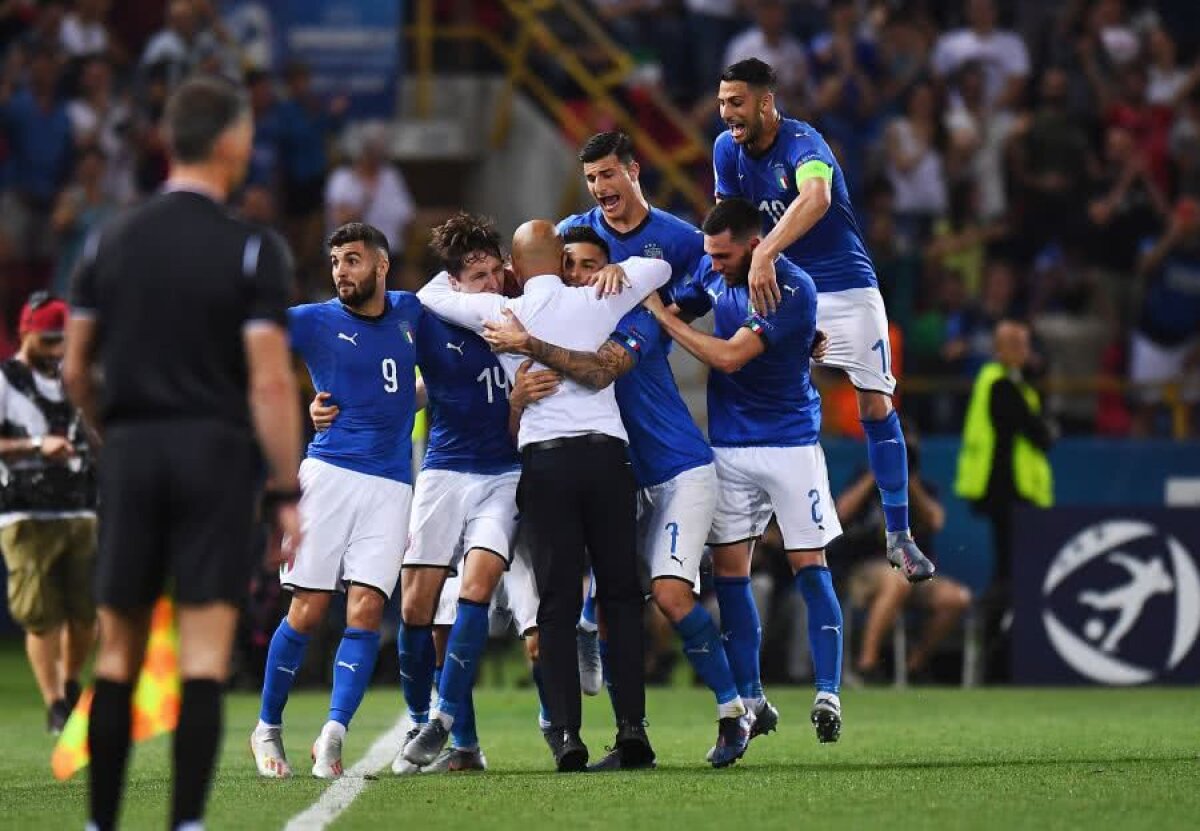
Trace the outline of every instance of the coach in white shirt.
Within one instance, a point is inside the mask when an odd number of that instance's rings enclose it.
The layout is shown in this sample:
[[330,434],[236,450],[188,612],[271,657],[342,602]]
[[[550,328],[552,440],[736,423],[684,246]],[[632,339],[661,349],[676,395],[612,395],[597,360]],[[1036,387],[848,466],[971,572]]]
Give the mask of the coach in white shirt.
[[[517,441],[524,458],[518,496],[523,531],[531,549],[540,595],[539,620],[541,661],[552,728],[546,734],[560,771],[583,770],[589,754],[579,737],[581,706],[575,630],[582,604],[581,587],[588,552],[596,577],[598,598],[607,622],[609,650],[608,671],[623,758],[654,757],[643,727],[645,702],[643,667],[642,599],[636,555],[635,486],[625,447],[627,440],[612,386],[593,392],[565,378],[557,392],[525,409]],[[671,266],[660,260],[632,258],[621,264],[630,287],[618,294],[598,297],[595,289],[566,287],[562,281],[562,242],[549,221],[531,221],[518,228],[512,244],[513,268],[525,294],[512,300],[493,294],[469,294],[451,291],[447,276],[439,275],[417,294],[428,310],[450,322],[482,333],[485,321],[500,319],[505,308],[511,310],[534,336],[570,349],[593,351],[606,342],[620,318],[670,278]],[[500,359],[511,382],[523,357],[501,354]]]

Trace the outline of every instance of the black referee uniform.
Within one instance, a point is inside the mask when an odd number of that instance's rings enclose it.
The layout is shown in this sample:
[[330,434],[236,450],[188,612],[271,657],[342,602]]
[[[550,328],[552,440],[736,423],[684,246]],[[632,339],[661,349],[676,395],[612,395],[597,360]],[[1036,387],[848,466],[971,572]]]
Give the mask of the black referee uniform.
[[99,362],[104,378],[98,413],[105,438],[100,467],[100,545],[96,580],[98,604],[133,610],[152,605],[167,584],[180,604],[240,603],[261,553],[253,547],[255,500],[263,474],[247,400],[248,373],[241,335],[246,324],[260,319],[285,327],[292,286],[290,255],[286,246],[274,233],[238,220],[205,194],[176,190],[159,195],[110,225],[87,251],[73,291],[73,314],[96,317]]

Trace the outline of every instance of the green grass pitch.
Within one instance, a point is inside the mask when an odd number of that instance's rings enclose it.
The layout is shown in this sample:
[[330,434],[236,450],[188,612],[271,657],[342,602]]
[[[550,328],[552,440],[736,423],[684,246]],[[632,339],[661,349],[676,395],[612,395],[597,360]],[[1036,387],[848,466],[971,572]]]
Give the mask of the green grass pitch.
[[[944,829],[1192,829],[1200,827],[1200,692],[1194,689],[1086,690],[973,690],[935,689],[847,691],[843,740],[833,746],[819,746],[806,719],[812,694],[802,688],[769,690],[782,713],[780,732],[756,740],[744,760],[730,770],[714,771],[702,759],[715,734],[715,709],[708,693],[683,687],[650,691],[649,732],[660,758],[658,771],[622,774],[555,775],[535,723],[536,705],[531,690],[484,689],[477,693],[480,733],[492,769],[486,773],[394,778],[386,768],[331,826],[338,829],[667,829]],[[324,719],[327,695],[306,691],[293,697],[287,712],[286,747],[301,775],[285,782],[258,780],[246,744],[258,710],[255,697],[241,693],[228,698],[223,758],[210,800],[209,829],[278,829],[320,797],[325,785],[308,777],[308,747]],[[62,785],[51,779],[48,764],[51,743],[28,671],[15,649],[0,651],[0,828],[79,829],[85,820],[86,774]],[[124,828],[164,828],[169,790],[169,739],[161,738],[136,747],[123,813]],[[347,740],[347,769],[394,722],[400,707],[399,691],[373,686]],[[609,705],[602,697],[585,702],[585,737],[595,758],[611,740]]]

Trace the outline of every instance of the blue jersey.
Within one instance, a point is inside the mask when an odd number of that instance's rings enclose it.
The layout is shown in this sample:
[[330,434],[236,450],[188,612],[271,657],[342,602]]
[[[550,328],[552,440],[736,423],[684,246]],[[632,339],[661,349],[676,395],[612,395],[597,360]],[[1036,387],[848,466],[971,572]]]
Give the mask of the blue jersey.
[[717,198],[743,197],[756,204],[762,217],[764,234],[773,229],[798,194],[797,172],[813,161],[832,171],[831,203],[827,212],[813,227],[785,250],[786,257],[809,273],[820,292],[834,292],[848,289],[877,286],[877,279],[852,207],[843,173],[827,143],[811,125],[801,121],[783,118],[775,142],[761,157],[753,157],[725,131],[716,139],[713,151]]
[[331,402],[341,409],[329,430],[318,433],[308,447],[307,456],[347,469],[412,484],[411,436],[415,411],[415,342],[423,316],[419,300],[410,292],[387,292],[386,311],[378,318],[366,318],[350,312],[335,298],[325,303],[296,306],[288,310],[288,327],[292,347],[304,360],[316,389],[331,393]]
[[729,340],[743,326],[763,338],[766,350],[733,374],[711,371],[709,375],[707,395],[710,440],[714,447],[768,446],[773,447],[802,446],[818,443],[821,421],[820,396],[811,383],[809,359],[816,327],[816,287],[806,272],[782,256],[775,263],[782,299],[776,312],[766,317],[752,311],[747,286],[728,287],[721,275],[711,271],[711,258],[705,257],[694,277],[675,289],[672,298],[683,311],[700,316],[711,310],[714,314],[714,336]]
[[635,367],[615,381],[615,394],[629,440],[629,453],[638,487],[646,488],[668,481],[685,471],[712,462],[713,454],[703,435],[695,423],[677,388],[668,359],[670,339],[650,313],[640,305],[622,318],[611,338],[627,350],[635,360]]
[[685,279],[693,273],[704,253],[702,234],[698,228],[672,214],[651,207],[647,216],[636,228],[624,233],[616,231],[607,223],[600,208],[596,207],[585,213],[573,215],[561,220],[557,227],[560,233],[573,225],[587,225],[594,229],[609,245],[611,262],[620,262],[632,256],[666,260],[672,267],[672,275],[668,286]]
[[424,313],[417,338],[417,360],[427,389],[430,436],[422,468],[492,475],[517,469],[520,465],[517,450],[508,430],[509,408],[509,382],[496,357],[481,338],[473,332],[454,326],[428,313]]

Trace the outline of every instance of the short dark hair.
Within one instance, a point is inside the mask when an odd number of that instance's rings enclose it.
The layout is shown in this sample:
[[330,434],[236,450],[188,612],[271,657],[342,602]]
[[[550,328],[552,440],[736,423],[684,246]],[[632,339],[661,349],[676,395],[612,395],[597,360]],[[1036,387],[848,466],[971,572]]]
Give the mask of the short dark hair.
[[585,142],[578,155],[578,160],[582,163],[589,163],[597,161],[611,155],[615,155],[621,164],[627,165],[634,161],[633,143],[628,135],[619,131],[607,131],[593,135]]
[[777,77],[775,72],[769,64],[757,58],[749,58],[732,64],[725,69],[720,78],[723,82],[744,82],[749,86],[773,92],[777,89]]
[[705,217],[702,224],[702,232],[708,236],[716,236],[729,230],[734,238],[743,239],[753,234],[761,232],[762,224],[758,209],[751,201],[741,198],[724,199],[711,209]]
[[502,259],[501,238],[493,220],[487,217],[460,211],[445,222],[432,230],[430,248],[450,274],[456,274],[462,271],[470,254],[481,251]]
[[248,112],[248,102],[239,89],[226,81],[210,77],[198,77],[185,80],[171,96],[166,106],[165,119],[172,158],[184,163],[198,163],[209,159],[218,137]]
[[387,236],[379,229],[364,222],[350,222],[341,226],[331,233],[327,241],[328,249],[347,245],[354,242],[364,242],[368,248],[375,248],[386,257],[389,255],[390,248]]
[[587,225],[574,225],[567,228],[561,235],[563,244],[585,243],[594,245],[603,251],[606,260],[611,260],[611,251],[608,243],[591,227]]

